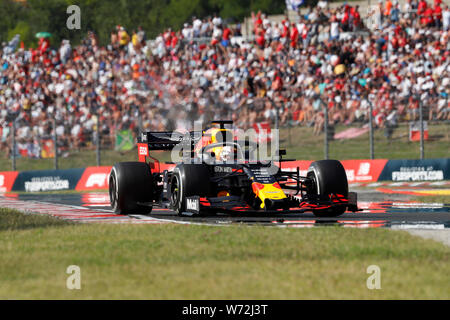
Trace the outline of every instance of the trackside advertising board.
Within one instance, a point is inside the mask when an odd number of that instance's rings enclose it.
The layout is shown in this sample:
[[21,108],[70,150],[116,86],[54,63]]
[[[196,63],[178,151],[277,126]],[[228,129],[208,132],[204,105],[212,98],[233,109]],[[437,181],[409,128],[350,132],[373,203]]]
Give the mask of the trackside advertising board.
[[408,160],[389,160],[384,167],[379,178],[379,181],[431,181],[450,180],[450,158],[443,158],[441,159]]
[[79,169],[55,170],[27,171],[19,172],[15,180],[11,190],[14,191],[24,191],[31,192],[48,191],[69,190],[74,189],[85,170],[83,167]]
[[[19,191],[37,192],[42,191],[73,190],[82,191],[107,190],[108,182],[111,166],[101,166],[76,169],[12,172],[0,172],[0,192]],[[367,160],[341,160],[345,169],[349,183],[362,183],[382,181],[431,181],[450,180],[450,157],[441,159],[409,160],[389,160],[385,159]],[[299,161],[282,162],[281,168],[285,171],[295,171],[298,165],[301,176],[306,176],[308,168],[313,161]],[[160,170],[172,170],[174,164],[161,164]]]
[[101,167],[87,167],[83,173],[74,190],[81,191],[86,191],[104,189],[108,189],[108,181],[110,172],[112,167],[106,166]]
[[12,171],[10,172],[0,172],[0,192],[7,192],[12,190],[12,187],[17,177],[18,173],[17,171]]
[[[346,171],[347,177],[349,183],[362,182],[377,182],[382,171],[388,160],[384,159],[378,159],[376,160],[345,160],[341,161]],[[300,168],[300,176],[307,176],[307,170],[310,165],[313,161],[290,161],[288,162],[283,162],[281,166],[282,170],[291,171],[295,171],[297,166]]]

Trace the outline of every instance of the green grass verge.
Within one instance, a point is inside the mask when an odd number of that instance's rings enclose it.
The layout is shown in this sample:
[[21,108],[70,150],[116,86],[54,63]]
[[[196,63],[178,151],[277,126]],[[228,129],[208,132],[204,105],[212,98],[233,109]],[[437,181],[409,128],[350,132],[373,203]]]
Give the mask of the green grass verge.
[[439,203],[450,204],[450,196],[444,195],[433,195],[431,196],[415,196],[413,200],[418,201],[424,203]]
[[[40,223],[34,222],[34,228],[25,230],[15,227],[8,215],[18,213],[5,210],[0,213],[1,226],[11,226],[0,232],[0,298],[7,299],[238,299],[450,299],[450,249],[439,243],[415,237],[401,231],[325,227],[310,229],[290,229],[240,226],[222,227],[175,225],[93,225],[48,223],[48,217],[21,215],[22,223],[29,219],[47,219]],[[81,290],[66,289],[67,268],[70,264],[81,267]],[[365,284],[370,275],[366,273],[368,265],[378,265],[381,269],[381,290],[368,290]]]
[[53,217],[46,215],[26,214],[22,213],[12,210],[4,208],[0,208],[0,231],[23,230],[27,229],[51,227],[72,225],[72,223],[61,219],[57,219]]
[[[284,128],[280,130],[280,145],[288,151],[287,157],[302,160],[318,160],[324,158],[324,134],[314,136],[312,128],[302,127],[295,127],[290,129]],[[420,143],[408,141],[408,126],[403,124],[394,132],[392,139],[388,140],[384,136],[382,130],[375,130],[375,158],[400,159],[418,159],[420,155]],[[367,133],[355,139],[331,141],[329,145],[329,157],[337,160],[352,159],[366,159],[370,157],[369,148],[369,134]],[[425,142],[425,158],[450,158],[450,126],[443,124],[438,125],[429,125],[430,140]],[[96,165],[96,154],[95,150],[72,152],[68,158],[59,158],[59,169],[76,168]],[[112,165],[117,162],[126,161],[137,161],[137,151],[118,152],[113,150],[102,150],[101,155],[101,165]],[[29,170],[42,170],[54,168],[54,159],[17,159],[16,166],[18,171]],[[0,160],[0,171],[6,171],[11,170],[11,160],[3,156]],[[164,161],[170,161],[170,152],[154,152],[153,155]],[[341,125],[336,128],[337,133],[349,128]]]
[[[297,127],[289,129],[281,129],[280,136],[281,145],[287,149],[289,158],[308,160],[318,160],[324,158],[324,135],[322,134],[317,136],[313,135],[312,128]],[[408,126],[403,124],[395,130],[391,139],[387,139],[384,135],[384,131],[380,130],[375,130],[374,135],[374,148],[375,158],[396,159],[420,159],[420,142],[410,142],[408,139]],[[334,159],[342,160],[349,159],[370,159],[369,132],[354,139],[329,141],[329,158]],[[430,140],[425,142],[424,150],[426,158],[446,158],[450,157],[450,125],[429,125],[429,134]],[[336,127],[336,134],[349,128],[341,125]]]

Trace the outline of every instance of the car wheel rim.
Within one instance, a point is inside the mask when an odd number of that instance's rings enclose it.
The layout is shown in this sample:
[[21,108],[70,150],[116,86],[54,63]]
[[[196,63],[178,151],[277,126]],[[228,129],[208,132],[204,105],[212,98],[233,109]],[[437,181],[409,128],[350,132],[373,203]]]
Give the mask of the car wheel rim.
[[309,172],[307,175],[308,178],[312,181],[312,185],[308,193],[319,194],[319,189],[317,185],[317,182],[315,172],[313,171],[314,172]]
[[179,191],[180,193],[178,179],[175,175],[171,184],[171,200],[172,206],[175,208],[177,206],[179,199],[180,196]]
[[109,186],[109,194],[111,202],[111,205],[114,209],[116,206],[117,202],[116,181],[115,176],[113,173],[110,177]]

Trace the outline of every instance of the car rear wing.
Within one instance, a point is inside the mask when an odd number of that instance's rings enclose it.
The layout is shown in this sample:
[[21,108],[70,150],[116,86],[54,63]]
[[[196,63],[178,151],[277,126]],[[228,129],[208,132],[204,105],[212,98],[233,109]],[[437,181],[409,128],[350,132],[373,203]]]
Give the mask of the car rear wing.
[[186,132],[186,133],[167,131],[163,131],[161,132],[143,132],[139,135],[137,140],[138,152],[138,158],[140,162],[147,162],[147,157],[154,161],[149,163],[149,164],[154,172],[160,172],[160,161],[150,155],[150,151],[172,151],[176,146],[181,144],[183,149],[183,157],[187,155],[185,152],[188,151],[189,156],[192,157],[195,145],[202,137],[202,132]]
[[143,132],[138,138],[138,144],[145,144],[148,146],[148,150],[172,150],[176,146],[181,143],[185,143],[192,146],[201,138],[201,132],[189,132],[183,133],[171,131],[167,131],[163,132]]

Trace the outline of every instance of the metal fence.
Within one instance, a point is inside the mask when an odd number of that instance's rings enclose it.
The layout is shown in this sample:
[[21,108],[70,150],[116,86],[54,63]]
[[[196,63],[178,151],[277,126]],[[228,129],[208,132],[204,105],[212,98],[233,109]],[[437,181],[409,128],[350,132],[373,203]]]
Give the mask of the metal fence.
[[[276,113],[272,119],[256,118],[256,122],[270,122],[271,128],[280,128],[281,146],[287,148],[289,153],[300,159],[310,160],[317,159],[374,159],[378,158],[399,159],[450,158],[450,110],[447,100],[443,108],[437,108],[418,98],[417,108],[409,109],[395,119],[384,118],[382,124],[372,110],[378,109],[370,103],[367,111],[362,118],[346,124],[342,121],[337,119],[329,105],[320,99],[320,109],[315,112],[312,119],[303,119],[292,109],[282,107],[280,103],[272,102]],[[72,127],[58,128],[59,124],[53,119],[48,125],[45,134],[29,137],[18,122],[11,122],[4,127],[1,136],[1,151],[10,161],[10,165],[7,169],[4,161],[0,171],[11,169],[16,172],[18,158],[52,159],[54,169],[60,168],[61,157],[73,157],[79,150],[90,154],[90,162],[83,165],[110,165],[112,160],[104,152],[108,150],[122,151],[118,138],[118,130],[109,132],[102,131],[101,126],[94,125],[92,130],[73,136]],[[140,130],[140,121],[136,118],[134,129],[126,131],[129,135],[125,138],[128,150],[135,148],[136,137]],[[255,106],[242,108],[250,108],[254,111]],[[265,112],[262,108],[260,115]]]
[[[429,111],[429,107],[424,107],[424,103],[418,98],[419,104],[418,117],[418,121],[408,121],[409,129],[409,133],[408,140],[413,141],[418,139],[413,136],[415,131],[418,131],[419,141],[420,141],[419,148],[420,159],[425,159],[425,128],[424,111]],[[330,140],[334,140],[335,134],[335,128],[333,124],[331,124],[328,115],[328,107],[322,100],[324,119],[324,159],[329,159],[329,148]],[[368,126],[369,137],[368,141],[369,145],[369,152],[368,159],[375,159],[375,140],[374,142],[375,120],[373,114],[373,103],[369,101],[369,110],[368,114],[369,118]],[[392,138],[394,131],[400,127],[404,126],[407,122],[391,121],[386,120],[382,128],[385,136],[388,140]],[[441,123],[447,125],[447,129],[450,122],[445,121]],[[449,147],[448,143],[447,145],[443,145],[443,147]],[[414,130],[417,126],[419,130]],[[438,120],[435,124],[440,123]]]
[[[302,120],[290,110],[288,116],[281,105],[273,102],[276,107],[276,117],[273,122],[273,127],[289,132],[283,136],[285,141],[280,144],[288,149],[301,150],[295,154],[302,158],[344,159],[348,158],[371,159],[381,158],[390,159],[399,159],[450,158],[450,110],[448,98],[439,102],[435,100],[414,96],[412,105],[408,103],[404,104],[402,108],[393,108],[390,113],[380,113],[379,109],[370,99],[366,99],[368,106],[366,112],[360,112],[359,119],[354,119],[349,123],[344,120],[337,121],[332,108],[321,98],[317,98],[319,105],[318,110],[314,113],[313,120]],[[318,152],[320,148],[322,152]]]
[[[18,160],[24,158],[37,161],[44,159],[53,159],[53,169],[59,169],[59,165],[61,158],[69,157],[75,153],[82,151],[95,153],[95,165],[99,166],[102,165],[102,150],[114,150],[115,144],[115,139],[113,135],[109,134],[103,134],[100,130],[100,126],[95,125],[93,130],[85,130],[74,136],[70,134],[72,127],[65,127],[62,132],[58,132],[58,125],[56,120],[51,120],[43,134],[37,134],[25,135],[20,133],[21,128],[20,123],[12,121],[2,128],[0,150],[11,162],[11,169],[16,172]],[[0,168],[0,171],[8,169],[6,168]],[[94,165],[92,162],[88,165]]]

